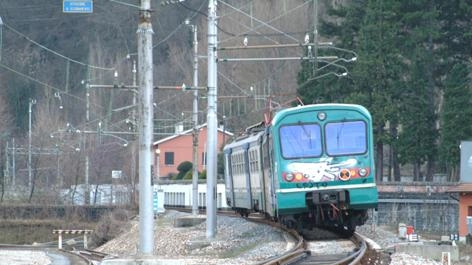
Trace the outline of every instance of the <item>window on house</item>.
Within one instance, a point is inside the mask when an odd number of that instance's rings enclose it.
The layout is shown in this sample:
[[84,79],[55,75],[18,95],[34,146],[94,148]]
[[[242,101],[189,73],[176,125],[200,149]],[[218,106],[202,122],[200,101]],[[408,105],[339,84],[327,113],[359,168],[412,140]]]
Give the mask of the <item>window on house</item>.
[[165,165],[174,165],[174,152],[165,152]]

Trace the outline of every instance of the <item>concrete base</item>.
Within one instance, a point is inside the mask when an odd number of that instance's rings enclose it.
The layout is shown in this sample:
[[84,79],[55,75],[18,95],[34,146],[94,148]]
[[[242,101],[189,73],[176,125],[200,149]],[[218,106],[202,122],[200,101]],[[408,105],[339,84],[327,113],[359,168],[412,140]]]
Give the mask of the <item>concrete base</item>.
[[174,227],[189,227],[193,226],[198,225],[206,221],[206,216],[202,215],[193,216],[191,215],[189,216],[185,216],[174,219]]
[[451,261],[459,261],[459,249],[457,246],[441,244],[440,246],[437,242],[419,242],[417,243],[412,243],[398,244],[394,247],[396,252],[401,252],[406,253],[411,255],[420,256],[426,258],[433,259],[439,261],[441,260],[443,252],[449,252],[450,254]]

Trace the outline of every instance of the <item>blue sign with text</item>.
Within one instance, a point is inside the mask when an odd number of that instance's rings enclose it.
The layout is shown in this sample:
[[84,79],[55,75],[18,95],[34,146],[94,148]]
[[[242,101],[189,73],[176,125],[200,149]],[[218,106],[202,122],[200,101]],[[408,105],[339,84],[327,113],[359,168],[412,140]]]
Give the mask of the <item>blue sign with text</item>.
[[63,12],[66,13],[92,13],[93,11],[93,1],[91,0],[63,0]]

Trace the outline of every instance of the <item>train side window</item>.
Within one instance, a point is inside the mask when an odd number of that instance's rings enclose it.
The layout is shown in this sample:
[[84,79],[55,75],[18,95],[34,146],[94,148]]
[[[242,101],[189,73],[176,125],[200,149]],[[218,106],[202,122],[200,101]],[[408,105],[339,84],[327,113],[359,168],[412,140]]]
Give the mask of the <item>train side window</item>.
[[165,165],[174,165],[174,152],[165,152]]

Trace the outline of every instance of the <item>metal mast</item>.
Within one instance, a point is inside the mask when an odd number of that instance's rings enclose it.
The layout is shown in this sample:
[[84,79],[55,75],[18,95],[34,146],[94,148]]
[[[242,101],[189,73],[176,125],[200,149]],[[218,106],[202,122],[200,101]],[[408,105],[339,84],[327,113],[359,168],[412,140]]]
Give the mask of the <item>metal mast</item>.
[[[198,141],[199,135],[197,125],[198,127],[198,91],[196,88],[193,92],[193,122],[193,160],[192,187],[193,191],[192,214],[197,216],[198,212]],[[192,25],[193,39],[194,56],[193,61],[193,85],[195,88],[198,87],[198,44],[197,25]]]
[[216,233],[216,187],[217,163],[217,83],[217,59],[216,55],[217,47],[217,28],[216,5],[216,1],[212,0],[209,0],[208,11],[208,79],[208,98],[207,121],[208,125],[207,146],[207,194],[206,198],[207,202],[207,238],[210,239],[215,237]]
[[153,108],[152,102],[153,100],[153,64],[152,37],[153,33],[151,21],[151,0],[141,0],[141,8],[137,33],[138,51],[139,107],[139,170],[139,221],[140,229],[139,233],[140,239],[139,249],[141,255],[152,255],[154,247],[153,214],[152,197],[151,172],[152,158]]

